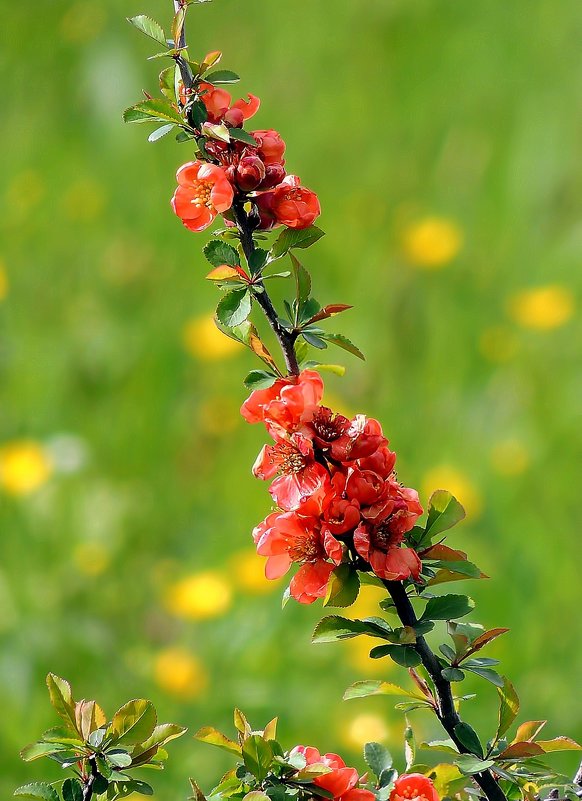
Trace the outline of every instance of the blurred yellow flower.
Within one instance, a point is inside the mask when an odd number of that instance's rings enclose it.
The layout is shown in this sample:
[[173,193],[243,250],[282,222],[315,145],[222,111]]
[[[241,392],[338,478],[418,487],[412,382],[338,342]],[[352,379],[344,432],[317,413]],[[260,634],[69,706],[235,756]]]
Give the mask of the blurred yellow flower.
[[0,259],[0,301],[4,300],[8,292],[9,285],[8,278],[3,262]]
[[189,354],[204,361],[215,361],[224,359],[240,352],[244,346],[222,333],[215,325],[213,315],[210,314],[191,319],[185,324],[182,335],[184,347]]
[[110,556],[104,547],[100,543],[94,542],[84,542],[78,544],[73,552],[73,560],[78,570],[83,573],[89,576],[97,576],[102,574],[106,569],[110,563]]
[[[371,675],[385,675],[391,672],[395,665],[390,658],[386,657],[379,659],[370,659],[369,654],[370,650],[380,642],[364,635],[346,641],[345,645],[348,655],[349,663],[357,670],[367,677]],[[377,610],[376,614],[380,614],[380,610]]]
[[208,684],[208,678],[206,670],[200,661],[186,649],[177,647],[166,649],[158,653],[154,661],[154,678],[159,687],[172,695],[185,700],[194,698],[203,694]]
[[523,473],[528,467],[530,463],[530,455],[525,445],[517,439],[508,439],[497,443],[493,447],[491,451],[491,463],[496,472],[505,476],[514,476]]
[[259,556],[254,549],[249,549],[235,554],[231,561],[231,574],[235,583],[244,591],[253,594],[265,594],[273,591],[279,586],[280,582],[276,581],[267,580],[265,576],[265,558]]
[[500,364],[510,361],[517,353],[519,349],[519,343],[514,333],[507,326],[491,326],[483,331],[479,343],[479,348],[483,356],[489,361]]
[[454,221],[437,217],[429,217],[408,225],[403,232],[403,247],[405,255],[409,262],[421,268],[434,269],[445,266],[457,256],[463,244],[463,237],[461,229]]
[[574,312],[575,304],[573,293],[566,287],[558,285],[548,285],[515,293],[508,301],[508,311],[513,320],[525,328],[541,330],[550,330],[562,326],[570,320]]
[[40,444],[33,441],[22,440],[9,443],[0,448],[0,485],[7,493],[17,496],[29,494],[44,484],[50,477],[53,471],[53,466],[49,456],[45,450]]
[[379,601],[386,597],[386,591],[381,588],[370,585],[362,584],[358,597],[352,605],[345,610],[345,615],[352,619],[359,619],[380,614]]
[[105,191],[101,184],[92,178],[86,177],[79,179],[72,184],[64,194],[62,202],[65,214],[72,220],[86,222],[90,222],[99,217],[104,209],[106,201]]
[[195,620],[200,620],[214,617],[224,614],[230,606],[232,595],[231,589],[227,581],[219,572],[208,571],[188,576],[172,585],[167,591],[165,599],[165,605],[169,612],[178,617]]
[[97,37],[103,29],[106,19],[106,13],[104,8],[100,3],[83,0],[70,6],[61,21],[60,29],[63,39],[74,44],[83,44]]
[[450,491],[464,507],[468,518],[477,518],[482,512],[482,499],[477,488],[467,476],[451,465],[442,464],[429,471],[425,476],[422,483],[423,497],[426,503],[432,492],[438,489],[444,489]]
[[347,745],[357,748],[361,748],[366,742],[376,742],[383,743],[389,736],[389,732],[384,719],[377,715],[373,714],[360,714],[350,721],[344,734],[344,740]]

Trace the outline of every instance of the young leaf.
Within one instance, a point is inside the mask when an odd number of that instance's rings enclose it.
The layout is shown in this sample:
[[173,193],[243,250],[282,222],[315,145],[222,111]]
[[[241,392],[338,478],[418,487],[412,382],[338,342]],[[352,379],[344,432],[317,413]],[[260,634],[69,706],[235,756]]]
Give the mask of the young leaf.
[[123,705],[114,715],[110,727],[110,731],[116,742],[132,745],[139,744],[151,736],[157,721],[156,711],[152,703],[144,699],[134,699]]
[[216,311],[217,318],[222,325],[233,328],[244,322],[251,312],[251,296],[247,289],[237,289],[228,292],[223,296],[218,305]]
[[529,721],[525,722],[518,727],[515,738],[512,742],[512,744],[520,742],[524,742],[534,740],[537,735],[539,734],[546,724],[548,720],[539,720],[535,721]]
[[157,98],[153,98],[141,102],[125,110],[123,114],[123,120],[128,123],[131,122],[139,123],[146,122],[160,122],[165,123],[170,122],[176,124],[183,125],[184,121],[176,108],[165,99]]
[[272,259],[276,259],[280,258],[293,248],[307,248],[319,240],[324,235],[323,231],[315,226],[311,226],[304,229],[299,229],[285,228],[274,243],[271,249],[270,254]]
[[234,268],[240,266],[240,257],[236,250],[230,245],[224,241],[215,239],[210,241],[204,248],[204,254],[209,263],[215,267],[219,267],[226,265]]
[[494,760],[490,759],[484,760],[478,758],[470,754],[464,754],[458,756],[455,761],[455,763],[464,774],[470,775],[481,772],[488,769],[494,765]]
[[379,680],[367,680],[357,682],[348,687],[344,694],[343,699],[348,700],[365,697],[372,695],[381,695],[402,696],[422,701],[426,700],[424,696],[412,691],[407,690],[395,684],[386,682]]
[[263,739],[260,735],[251,735],[245,741],[242,746],[242,757],[247,770],[255,776],[258,781],[262,781],[266,776],[270,768],[273,757],[273,752],[270,744]]
[[439,596],[430,598],[423,614],[420,620],[452,620],[464,616],[473,610],[475,605],[473,600],[467,596],[450,594],[450,595]]
[[239,744],[231,740],[224,735],[222,733],[211,727],[203,727],[194,735],[195,739],[205,743],[213,745],[234,754],[239,757],[241,756],[242,752]]
[[296,288],[296,298],[299,305],[306,302],[310,295],[312,283],[311,282],[311,277],[309,273],[294,255],[291,251],[289,254],[292,262]]
[[317,625],[312,636],[312,643],[327,643],[354,637],[361,635],[366,635],[380,637],[384,636],[383,632],[376,626],[365,621],[359,620],[351,620],[336,615],[323,618]]
[[175,126],[173,122],[162,126],[153,131],[148,137],[148,142],[152,143],[160,139],[167,134],[173,130]]
[[145,15],[140,15],[127,19],[131,24],[147,36],[151,38],[166,47],[167,47],[166,37],[163,28],[155,20]]
[[404,734],[404,739],[405,743],[404,748],[406,764],[406,771],[409,772],[416,759],[416,742],[413,730],[407,720],[407,723]]
[[344,304],[329,304],[324,307],[308,321],[308,324],[312,324],[319,321],[330,318],[346,310],[353,308],[353,306]]
[[243,381],[246,388],[251,390],[268,388],[268,387],[272,386],[277,379],[277,376],[267,371],[261,370],[251,370]]
[[463,658],[469,657],[470,656],[478,651],[490,642],[510,630],[507,628],[495,628],[485,632],[472,641],[468,650]]
[[359,592],[360,584],[357,570],[356,570],[348,564],[341,564],[333,570],[329,581],[327,594],[323,606],[344,607],[350,606],[356,599]]
[[519,708],[519,699],[514,687],[506,677],[503,677],[503,686],[498,688],[498,692],[500,704],[499,715],[499,721],[497,731],[494,740],[495,743],[503,736],[517,716]]
[[549,740],[539,740],[535,743],[546,753],[549,753],[559,751],[570,751],[572,750],[577,751],[582,750],[582,746],[570,738],[565,736],[560,736]]
[[500,753],[496,758],[501,760],[510,759],[515,759],[526,758],[543,755],[545,752],[537,743],[531,742],[518,742],[511,745]]
[[240,76],[231,70],[217,70],[204,76],[204,81],[213,85],[220,84],[231,84],[240,81]]
[[445,490],[437,490],[432,495],[429,501],[429,506],[428,517],[425,532],[425,536],[430,538],[449,529],[462,520],[465,516],[465,512],[462,506],[451,493]]
[[355,344],[351,342],[348,338],[341,334],[333,334],[325,332],[320,332],[319,336],[326,341],[331,343],[349,352],[362,360],[366,360],[363,354]]
[[51,704],[67,726],[72,731],[80,734],[77,725],[75,713],[75,705],[72,696],[71,687],[67,681],[49,672],[46,679]]
[[20,752],[20,756],[25,762],[30,762],[43,757],[53,755],[62,752],[70,752],[70,745],[52,742],[51,743],[41,742],[37,742],[26,746]]
[[56,790],[49,784],[41,782],[24,785],[16,789],[13,794],[15,796],[32,799],[41,799],[41,801],[60,801]]
[[482,759],[484,755],[482,745],[476,732],[467,722],[461,722],[454,727],[454,732],[457,738],[461,743],[466,748],[473,754]]
[[367,765],[376,777],[380,777],[383,771],[391,768],[393,763],[392,757],[389,751],[381,744],[374,742],[365,743],[364,750],[364,758]]

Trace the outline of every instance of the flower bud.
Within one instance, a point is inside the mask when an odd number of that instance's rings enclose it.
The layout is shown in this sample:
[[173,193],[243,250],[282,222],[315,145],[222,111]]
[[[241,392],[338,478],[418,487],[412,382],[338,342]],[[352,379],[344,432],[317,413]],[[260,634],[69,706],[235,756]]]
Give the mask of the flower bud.
[[261,183],[265,177],[266,172],[264,162],[257,156],[249,155],[241,158],[236,169],[235,181],[237,185],[241,190],[246,192],[255,190]]
[[252,135],[258,143],[258,152],[266,165],[277,164],[284,164],[283,157],[286,146],[279,133],[272,129],[265,130],[253,131]]
[[265,177],[259,186],[260,190],[273,188],[281,183],[285,177],[285,170],[282,164],[277,163],[275,164],[270,164],[266,165]]

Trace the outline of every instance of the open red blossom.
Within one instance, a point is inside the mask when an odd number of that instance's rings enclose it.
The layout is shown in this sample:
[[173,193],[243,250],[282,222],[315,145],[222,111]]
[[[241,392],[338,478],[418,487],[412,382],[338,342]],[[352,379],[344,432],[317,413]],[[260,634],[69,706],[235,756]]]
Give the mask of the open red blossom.
[[321,208],[317,195],[309,189],[301,186],[299,178],[288,175],[281,184],[274,189],[270,201],[270,211],[277,222],[291,228],[302,229],[309,227],[321,213]]
[[208,227],[219,213],[223,213],[231,207],[234,195],[233,189],[222,169],[218,166],[198,161],[182,164],[177,173],[178,186],[171,201],[174,212],[181,218],[184,225],[192,231],[201,231]]
[[[281,474],[272,484],[269,490],[278,507],[286,511],[292,511],[298,509],[312,499],[324,498],[330,483],[329,473],[322,465],[316,462],[311,442],[299,433],[294,433],[287,441],[281,440],[272,446],[268,445],[263,447],[253,467],[253,475],[264,480],[271,478],[277,473]],[[318,514],[319,509],[312,504],[312,513]]]
[[266,389],[254,390],[241,407],[241,415],[250,423],[263,422],[275,440],[284,439],[286,434],[292,433],[311,420],[323,395],[323,381],[317,372],[310,370],[304,370],[297,376],[292,376],[276,380],[272,386]]
[[285,143],[279,133],[271,128],[267,130],[262,130],[252,131],[251,134],[257,142],[259,154],[265,165],[272,165],[277,164],[284,165],[284,161],[283,157],[286,147]]
[[390,795],[390,801],[441,801],[432,781],[427,777],[421,774],[415,773],[401,775],[395,782],[394,787]]
[[[329,772],[313,778],[314,784],[331,793],[334,799],[341,799],[349,801],[373,801],[374,795],[369,791],[356,789],[359,779],[357,770],[346,766],[345,762],[339,755],[332,753],[321,754],[315,747],[296,746],[290,754],[300,753],[307,759],[307,765],[320,764],[328,768]],[[351,795],[357,791],[358,795]]]
[[229,92],[205,82],[200,83],[201,93],[200,97],[206,108],[209,122],[215,124],[224,121],[235,127],[240,127],[244,121],[255,115],[260,106],[260,99],[249,93],[247,101],[241,99],[232,104],[232,97]]
[[412,548],[400,547],[403,535],[390,529],[388,520],[376,526],[363,521],[358,526],[354,533],[354,546],[356,550],[370,565],[373,571],[378,577],[388,580],[404,580],[412,577],[415,581],[419,579],[422,564],[416,552]]
[[325,594],[329,577],[335,566],[341,562],[343,550],[341,545],[330,533],[322,534],[318,518],[301,516],[294,512],[274,512],[254,529],[253,536],[259,555],[268,557],[265,572],[267,579],[276,579],[285,574],[294,561],[302,566],[292,581],[290,587],[291,596],[302,603],[310,603]]

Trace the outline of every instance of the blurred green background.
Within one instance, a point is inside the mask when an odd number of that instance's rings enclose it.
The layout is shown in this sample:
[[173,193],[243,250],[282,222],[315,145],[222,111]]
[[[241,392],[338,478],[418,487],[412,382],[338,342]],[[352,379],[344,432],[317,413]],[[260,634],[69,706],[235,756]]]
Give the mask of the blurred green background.
[[[43,680],[49,669],[70,679],[77,697],[97,697],[110,713],[129,697],[150,697],[163,718],[197,728],[205,723],[229,727],[233,705],[241,705],[258,727],[278,713],[285,743],[307,742],[327,751],[337,749],[361,766],[360,744],[380,739],[400,755],[403,720],[388,698],[341,703],[342,690],[354,679],[384,677],[407,682],[402,670],[383,659],[368,665],[363,641],[312,647],[308,637],[322,610],[290,604],[280,612],[282,588],[261,578],[262,560],[254,556],[249,531],[269,510],[268,489],[249,474],[264,433],[242,423],[237,410],[246,393],[240,381],[254,360],[215,333],[210,318],[217,298],[200,251],[209,237],[186,232],[169,208],[176,169],[191,153],[170,138],[148,145],[149,126],[123,126],[120,113],[147,89],[156,92],[159,63],[144,60],[156,49],[124,20],[143,11],[167,23],[170,0],[44,0],[2,6],[4,41],[0,56],[4,92],[0,202],[0,502],[2,542],[0,576],[0,789],[7,798],[16,784],[46,776],[46,766],[21,764],[17,751],[54,722]],[[576,679],[582,672],[579,562],[581,417],[580,318],[582,239],[582,18],[577,0],[525,0],[460,3],[455,0],[215,0],[191,12],[189,38],[193,57],[220,47],[224,65],[241,73],[240,94],[256,92],[263,102],[254,127],[276,127],[287,141],[287,166],[320,194],[326,237],[305,256],[320,301],[356,304],[337,327],[366,351],[365,365],[337,350],[332,359],[349,365],[345,379],[328,377],[329,402],[341,410],[378,416],[399,455],[399,478],[426,498],[432,489],[445,485],[468,506],[469,520],[451,536],[493,578],[464,586],[479,602],[473,620],[513,630],[489,649],[520,690],[524,719],[551,718],[548,735],[582,736]],[[189,773],[208,787],[228,763],[221,753],[185,738],[174,745],[166,774],[152,777],[161,797],[184,797]],[[494,731],[495,689],[466,681],[481,692],[464,713],[485,737]],[[428,716],[414,713],[419,738],[439,734]],[[357,611],[373,612],[377,592],[369,590]],[[560,763],[572,772],[576,755]]]

